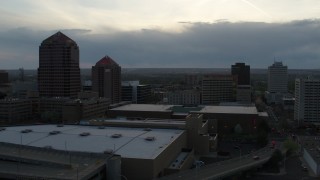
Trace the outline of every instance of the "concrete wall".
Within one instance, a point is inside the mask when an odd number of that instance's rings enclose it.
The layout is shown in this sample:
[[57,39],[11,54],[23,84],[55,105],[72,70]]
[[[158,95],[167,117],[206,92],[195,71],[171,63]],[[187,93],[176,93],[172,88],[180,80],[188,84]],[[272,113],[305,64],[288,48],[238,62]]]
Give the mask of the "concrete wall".
[[121,167],[121,171],[124,176],[129,180],[139,179],[140,180],[148,180],[153,179],[154,175],[153,173],[154,171],[154,166],[153,159],[147,159],[127,158],[122,158]]
[[122,157],[121,168],[122,166],[122,174],[128,178],[129,180],[132,179],[147,180],[155,178],[163,175],[164,171],[181,151],[181,149],[186,147],[186,142],[187,138],[185,130],[177,139],[169,144],[167,148],[160,153],[155,159],[146,159],[128,158]]
[[304,160],[308,163],[308,166],[312,169],[313,173],[315,173],[318,177],[320,174],[320,168],[316,162],[315,162],[313,158],[305,148],[303,150],[303,156]]
[[161,175],[162,177],[164,169],[168,167],[172,161],[176,158],[177,155],[181,152],[182,148],[186,148],[187,144],[187,134],[185,130],[175,141],[168,145],[168,146],[161,154],[157,156],[154,162],[154,177],[156,177],[159,175]]
[[107,111],[107,116],[108,118],[125,117],[131,117],[138,118],[136,117],[145,118],[156,118],[171,119],[173,112],[171,111],[127,111],[115,110],[111,109]]

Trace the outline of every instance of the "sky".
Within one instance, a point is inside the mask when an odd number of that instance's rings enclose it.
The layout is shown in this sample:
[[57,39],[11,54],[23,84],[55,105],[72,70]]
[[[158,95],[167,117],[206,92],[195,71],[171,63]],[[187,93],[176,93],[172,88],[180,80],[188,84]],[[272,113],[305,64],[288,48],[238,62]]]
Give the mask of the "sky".
[[320,0],[176,0],[80,0],[11,0],[1,2],[0,11],[0,69],[17,69],[21,67],[28,69],[38,69],[38,57],[39,45],[45,39],[58,31],[62,32],[77,42],[80,49],[80,68],[89,68],[104,56],[108,55],[125,68],[227,68],[236,62],[244,62],[254,68],[266,68],[275,61],[281,61],[290,68],[299,69],[320,69]]

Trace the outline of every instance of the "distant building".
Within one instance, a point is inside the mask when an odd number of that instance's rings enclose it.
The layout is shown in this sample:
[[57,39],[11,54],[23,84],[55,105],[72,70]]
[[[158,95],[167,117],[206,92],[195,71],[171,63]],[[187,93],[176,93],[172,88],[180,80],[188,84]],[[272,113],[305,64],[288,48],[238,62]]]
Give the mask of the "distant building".
[[233,75],[204,75],[202,81],[202,104],[207,105],[214,104],[218,104],[222,102],[231,102],[235,100],[235,87],[237,83]]
[[266,93],[266,95],[267,103],[271,103],[280,104],[284,95],[288,92],[288,68],[281,63],[283,62],[274,62],[274,64],[273,65],[268,67],[268,90]]
[[167,104],[178,105],[200,105],[201,103],[201,95],[200,91],[196,90],[182,90],[180,91],[175,91],[167,92],[166,91],[164,99],[165,97],[167,100]]
[[11,90],[11,84],[9,83],[9,79],[8,72],[4,71],[1,70],[0,73],[0,91],[3,95],[7,95],[10,94]]
[[105,116],[107,110],[109,105],[110,105],[110,100],[106,98],[91,98],[89,99],[79,99],[71,100],[65,103],[64,103],[62,111],[62,119],[64,123],[76,123],[80,121],[80,120],[92,118],[100,118]]
[[40,102],[39,109],[40,117],[42,121],[49,122],[53,123],[62,122],[62,116],[63,108],[65,103],[71,100],[70,98],[66,97],[51,97],[43,98],[44,97],[40,98]]
[[250,66],[245,64],[246,63],[236,63],[236,64],[231,66],[231,73],[232,75],[237,77],[238,86],[239,85],[250,85]]
[[82,90],[85,91],[92,91],[92,81],[90,80],[85,80],[82,85]]
[[0,124],[9,124],[24,123],[30,119],[32,115],[32,101],[28,99],[11,98],[8,98],[0,100]]
[[131,101],[133,103],[137,103],[137,88],[139,85],[140,84],[139,81],[122,81],[121,85],[122,87],[121,96],[121,100],[124,101]]
[[58,31],[57,33],[44,40],[41,44],[39,48],[39,57],[38,80],[38,85],[39,89],[40,97],[66,97],[77,98],[77,93],[81,91],[80,79],[79,56],[79,48],[75,41],[74,41],[62,33]]
[[139,104],[143,104],[150,103],[151,93],[151,86],[149,85],[140,85],[138,86],[137,87],[137,103]]
[[0,73],[0,84],[5,84],[9,83],[9,79],[8,72],[1,70]]
[[241,104],[251,104],[251,85],[239,85],[238,84],[237,89],[236,101]]
[[149,85],[141,85],[139,81],[122,81],[122,96],[121,100],[124,101],[130,101],[133,103],[142,104],[146,104],[150,100],[151,94],[151,86]]
[[103,97],[111,99],[111,103],[117,103],[121,101],[121,67],[112,59],[108,56],[106,56],[97,62],[95,66],[92,66],[92,90],[99,93],[99,97]]
[[36,82],[34,81],[16,81],[12,83],[12,95],[15,97],[22,98],[26,98],[28,93],[29,92],[33,92],[38,91],[38,86]]
[[200,85],[201,80],[201,76],[197,74],[188,74],[186,75],[185,76],[185,82],[187,86],[192,86],[190,87]]
[[315,124],[320,125],[320,80],[316,79],[309,78],[307,79],[296,79],[295,84],[295,99],[294,114],[294,118],[299,124],[306,123],[311,123]]

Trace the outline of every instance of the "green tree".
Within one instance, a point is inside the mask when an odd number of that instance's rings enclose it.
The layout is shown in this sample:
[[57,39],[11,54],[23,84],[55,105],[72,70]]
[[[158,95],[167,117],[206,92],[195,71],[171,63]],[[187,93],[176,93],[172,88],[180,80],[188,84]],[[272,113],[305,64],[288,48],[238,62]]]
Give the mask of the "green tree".
[[259,122],[257,126],[257,141],[260,146],[266,146],[268,142],[268,132],[270,132],[270,128],[268,124],[265,120],[263,120]]
[[290,139],[287,139],[283,144],[287,152],[287,155],[289,155],[295,152],[299,149],[299,145],[297,143]]

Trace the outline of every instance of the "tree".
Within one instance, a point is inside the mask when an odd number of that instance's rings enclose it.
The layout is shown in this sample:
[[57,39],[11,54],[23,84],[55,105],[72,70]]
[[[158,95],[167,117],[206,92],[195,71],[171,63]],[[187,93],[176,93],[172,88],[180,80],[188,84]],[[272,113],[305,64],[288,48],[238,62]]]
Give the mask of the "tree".
[[299,145],[297,143],[290,139],[288,139],[284,142],[284,146],[287,151],[287,155],[291,155],[290,154],[295,152],[299,149]]
[[244,131],[243,130],[240,124],[237,124],[234,129],[234,130],[236,134],[240,134]]
[[268,141],[268,132],[270,132],[270,128],[268,124],[265,120],[263,120],[259,122],[257,126],[257,141],[259,145],[263,146],[267,145]]

